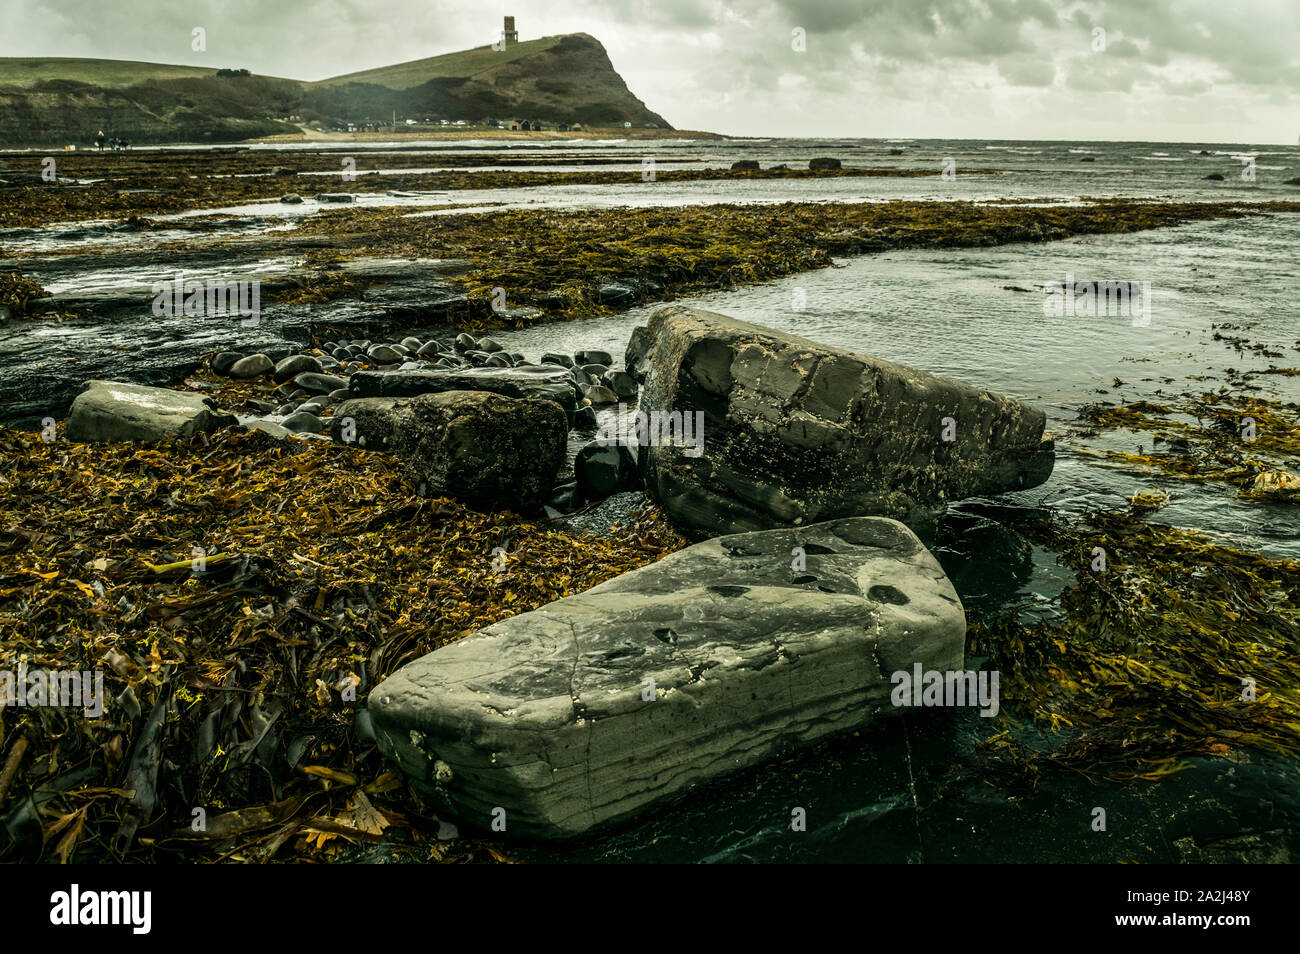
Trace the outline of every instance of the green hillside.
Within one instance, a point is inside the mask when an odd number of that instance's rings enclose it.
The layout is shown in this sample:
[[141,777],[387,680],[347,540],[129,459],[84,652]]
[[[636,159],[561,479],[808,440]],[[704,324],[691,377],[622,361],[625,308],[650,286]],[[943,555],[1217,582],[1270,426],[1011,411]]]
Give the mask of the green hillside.
[[101,87],[120,88],[146,81],[204,77],[215,74],[217,69],[165,64],[89,58],[53,57],[27,58],[0,57],[0,86],[12,86],[28,88],[50,80],[67,80],[86,83]]
[[328,86],[354,82],[374,84],[397,90],[413,88],[434,79],[471,77],[496,67],[530,55],[547,51],[557,45],[563,37],[553,36],[509,45],[504,51],[493,50],[491,45],[329,78],[311,85]]
[[488,46],[350,74],[312,83],[246,73],[236,67],[220,69],[87,58],[0,58],[0,148],[54,144],[88,144],[99,129],[137,144],[227,142],[298,131],[298,122],[320,129],[343,129],[349,124],[390,123],[393,119],[442,120],[525,119],[550,125],[620,126],[626,121],[638,127],[672,128],[629,90],[598,40],[584,32],[517,43],[499,52]]

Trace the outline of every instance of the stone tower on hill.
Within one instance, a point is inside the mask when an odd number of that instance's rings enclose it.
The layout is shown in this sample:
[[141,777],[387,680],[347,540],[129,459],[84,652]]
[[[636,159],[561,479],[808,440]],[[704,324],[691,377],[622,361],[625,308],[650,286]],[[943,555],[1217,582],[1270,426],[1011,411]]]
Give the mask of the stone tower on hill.
[[512,16],[504,16],[504,39],[507,44],[514,44],[518,42],[518,33],[515,27],[515,18]]

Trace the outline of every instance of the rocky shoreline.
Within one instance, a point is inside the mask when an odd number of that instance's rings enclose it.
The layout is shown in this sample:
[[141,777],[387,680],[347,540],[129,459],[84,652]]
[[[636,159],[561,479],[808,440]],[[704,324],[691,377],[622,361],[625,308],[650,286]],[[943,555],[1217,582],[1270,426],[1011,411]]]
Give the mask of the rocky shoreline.
[[[31,426],[48,417],[62,418],[83,381],[101,377],[160,387],[180,382],[210,351],[264,352],[276,361],[305,347],[346,340],[453,337],[457,334],[598,315],[713,288],[728,288],[833,265],[835,257],[910,247],[978,246],[1155,228],[1208,219],[1300,210],[1300,203],[1165,203],[1105,201],[1084,207],[1051,208],[927,202],[850,205],[785,204],[764,208],[720,206],[590,212],[509,211],[412,218],[398,209],[355,209],[308,218],[289,234],[264,234],[262,225],[234,222],[231,229],[255,229],[252,235],[214,234],[131,249],[84,247],[69,254],[9,255],[0,266],[14,276],[8,286],[0,280],[0,303],[11,325],[57,325],[57,334],[19,335],[9,343],[0,389],[0,421]],[[183,308],[156,314],[157,287],[180,278],[190,282],[256,283],[263,298],[255,321],[242,315],[187,314]],[[68,289],[44,295],[42,285]]]
[[[645,736],[637,716],[613,722],[601,773],[631,786],[592,802],[590,761],[571,770],[588,779],[586,801],[568,784],[556,788],[552,806],[525,774],[491,793],[461,792],[453,816],[461,823],[484,825],[470,807],[514,814],[524,831],[548,837],[571,835],[627,815],[720,773],[714,746],[750,753],[739,767],[858,724],[868,710],[853,701],[864,687],[857,658],[875,652],[881,668],[870,692],[878,694],[895,668],[961,668],[965,622],[960,602],[937,563],[911,531],[883,515],[914,518],[917,504],[1042,481],[1050,472],[1051,442],[1040,445],[1023,471],[982,457],[993,433],[1042,437],[1043,417],[1015,402],[893,366],[887,373],[911,375],[904,390],[882,391],[854,357],[796,337],[690,309],[666,308],[633,334],[623,371],[608,352],[547,353],[535,364],[490,338],[337,341],[274,361],[265,353],[222,352],[210,358],[212,372],[260,387],[280,405],[248,397],[243,405],[275,416],[238,420],[212,396],[108,381],[91,381],[74,401],[65,428],[41,433],[44,441],[114,446],[200,439],[241,428],[284,446],[328,433],[333,447],[399,462],[417,499],[452,500],[488,513],[507,509],[555,519],[623,491],[645,490],[688,535],[717,537],[726,490],[708,475],[725,470],[733,490],[771,484],[762,408],[785,408],[800,424],[786,436],[807,460],[810,480],[781,487],[785,508],[749,513],[744,522],[760,531],[691,546],[672,564],[617,578],[610,592],[641,595],[609,601],[600,620],[583,622],[598,696],[610,660],[625,656],[638,661],[621,678],[636,714],[642,676],[693,701],[672,721],[650,721],[668,734],[651,748],[682,755],[682,732],[705,743],[697,758],[675,758],[670,785],[641,784],[617,766],[628,759],[628,738]],[[405,668],[379,686],[380,704],[357,710],[380,749],[424,783],[477,777],[472,769],[493,746],[461,716],[434,714],[461,690],[444,650],[419,661],[452,682],[430,710],[426,680]],[[535,647],[510,632],[536,628],[527,616],[517,616],[500,635],[486,629],[456,643],[454,657],[478,651],[494,671],[510,672],[512,701],[486,708],[507,717],[503,738],[537,738],[544,751],[570,747],[548,715],[532,728],[508,718],[513,710],[565,708],[572,731],[612,716],[571,694],[544,701],[558,675],[549,636]],[[639,409],[640,423],[631,433],[616,429],[566,455],[571,431],[595,431],[595,407],[622,401]],[[853,445],[842,437],[863,427],[863,381],[876,420],[911,420],[915,438],[889,450],[867,429]],[[779,655],[809,686],[807,731],[791,729],[787,674],[767,667],[773,638]],[[706,638],[687,619],[675,625],[685,580],[712,580],[698,597],[701,620],[721,611],[720,629]],[[849,475],[863,465],[887,475],[889,494],[862,498]],[[401,740],[434,731],[449,732],[415,769]],[[667,451],[685,453],[701,470],[678,470],[670,485],[652,478]],[[830,636],[828,626],[859,632],[864,612],[884,626],[864,645]],[[198,547],[200,576],[240,558],[223,548]],[[720,714],[738,714],[730,693],[750,694],[764,705],[724,730]],[[765,382],[725,349],[755,353],[771,375]],[[934,418],[928,425],[908,403],[928,390]],[[499,546],[482,554],[495,572],[503,572],[511,551]],[[403,677],[421,687],[411,702],[393,708]],[[684,511],[674,506],[683,494],[720,502]],[[565,605],[563,600],[538,608],[549,627]],[[581,616],[603,590],[571,597]],[[482,698],[472,679],[483,665],[470,661],[464,692]],[[937,477],[942,473],[983,475],[969,485]],[[647,670],[641,657],[656,646],[667,655]],[[515,647],[517,662],[508,666],[494,639]],[[724,570],[714,565],[723,553],[747,555]],[[148,564],[154,574],[187,569],[182,563]],[[829,686],[826,667],[843,669],[843,687]],[[702,646],[684,662],[677,655],[697,636]],[[729,657],[737,648],[754,657],[736,669]],[[800,614],[809,617],[801,638],[790,627]],[[800,556],[796,573],[785,564],[792,545]],[[825,646],[846,657],[817,663]],[[740,619],[751,619],[752,634],[734,628]],[[932,463],[917,468],[917,453],[929,453]],[[745,739],[765,725],[765,740]],[[556,482],[567,463],[574,477]]]
[[[56,707],[0,712],[0,754],[16,767],[0,786],[0,852],[78,860],[349,858],[345,845],[394,846],[421,860],[502,860],[521,838],[565,838],[634,823],[666,800],[809,749],[831,734],[881,729],[921,702],[893,699],[893,676],[921,671],[1003,675],[1001,706],[1044,726],[984,734],[934,758],[1012,800],[1055,770],[1117,784],[1168,779],[1194,759],[1298,753],[1295,657],[1277,636],[1299,626],[1300,568],[1143,520],[1160,505],[1137,494],[1129,511],[1091,514],[1081,527],[1029,506],[1000,507],[982,498],[1042,484],[1056,458],[1042,410],[1010,397],[717,314],[665,306],[617,351],[516,349],[492,332],[829,266],[834,256],[903,247],[972,246],[1141,229],[1297,207],[1110,202],[1079,209],[898,202],[883,208],[775,206],[407,217],[393,210],[341,208],[282,236],[213,234],[213,241],[12,257],[9,359],[0,390],[12,428],[0,428],[0,672],[25,664],[105,670],[107,718]],[[1165,451],[1123,459],[1233,486],[1249,501],[1294,502],[1295,408],[1256,398],[1209,397],[1221,411],[1196,428],[1174,417],[1193,404],[1089,406],[1081,426],[1156,430]],[[258,279],[266,301],[255,320],[152,311],[155,273]],[[1061,566],[1060,597],[1032,623],[1016,604],[1024,578],[1044,562]],[[1246,412],[1270,434],[1246,459],[1225,429]],[[1265,705],[1242,705],[1223,673],[1249,672],[1270,690]],[[121,275],[90,293],[77,287],[90,272]],[[196,803],[211,813],[207,832],[189,825]],[[54,816],[76,820],[58,839],[47,831]],[[1109,556],[1112,575],[1097,576],[1096,551]]]

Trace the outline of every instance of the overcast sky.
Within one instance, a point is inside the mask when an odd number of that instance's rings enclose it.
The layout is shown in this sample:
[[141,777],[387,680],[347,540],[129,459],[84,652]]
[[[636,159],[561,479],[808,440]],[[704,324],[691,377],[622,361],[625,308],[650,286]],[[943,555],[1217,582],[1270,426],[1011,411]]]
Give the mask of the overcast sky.
[[[310,80],[485,44],[495,39],[503,14],[515,14],[521,39],[583,31],[598,37],[634,93],[677,127],[747,135],[1135,140],[1295,144],[1300,129],[1300,0],[668,0],[508,0],[500,7],[469,0],[0,0],[0,56],[87,56],[247,68],[260,73]],[[192,28],[207,32],[207,53],[191,51]],[[795,51],[794,30],[803,30],[804,52]]]

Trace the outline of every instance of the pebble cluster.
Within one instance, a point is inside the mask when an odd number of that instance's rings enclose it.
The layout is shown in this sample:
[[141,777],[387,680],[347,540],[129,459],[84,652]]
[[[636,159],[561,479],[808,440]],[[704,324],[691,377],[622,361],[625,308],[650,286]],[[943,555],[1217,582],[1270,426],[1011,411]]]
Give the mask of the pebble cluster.
[[[322,342],[320,346],[273,361],[266,353],[219,352],[210,359],[213,372],[238,381],[270,376],[276,385],[265,400],[248,400],[244,408],[264,416],[246,424],[279,436],[285,431],[304,437],[328,440],[336,406],[353,396],[348,377],[357,370],[387,372],[500,368],[504,374],[517,367],[551,367],[565,370],[578,405],[573,424],[575,431],[593,433],[598,429],[596,408],[637,401],[639,384],[627,371],[613,368],[614,356],[603,350],[582,350],[574,353],[544,352],[535,363],[519,352],[510,352],[496,339],[461,333],[453,339],[406,337],[396,340],[354,339]],[[546,509],[553,515],[571,512],[587,502],[639,486],[634,459],[626,448],[593,442],[579,449],[574,460],[574,476],[558,483]]]

